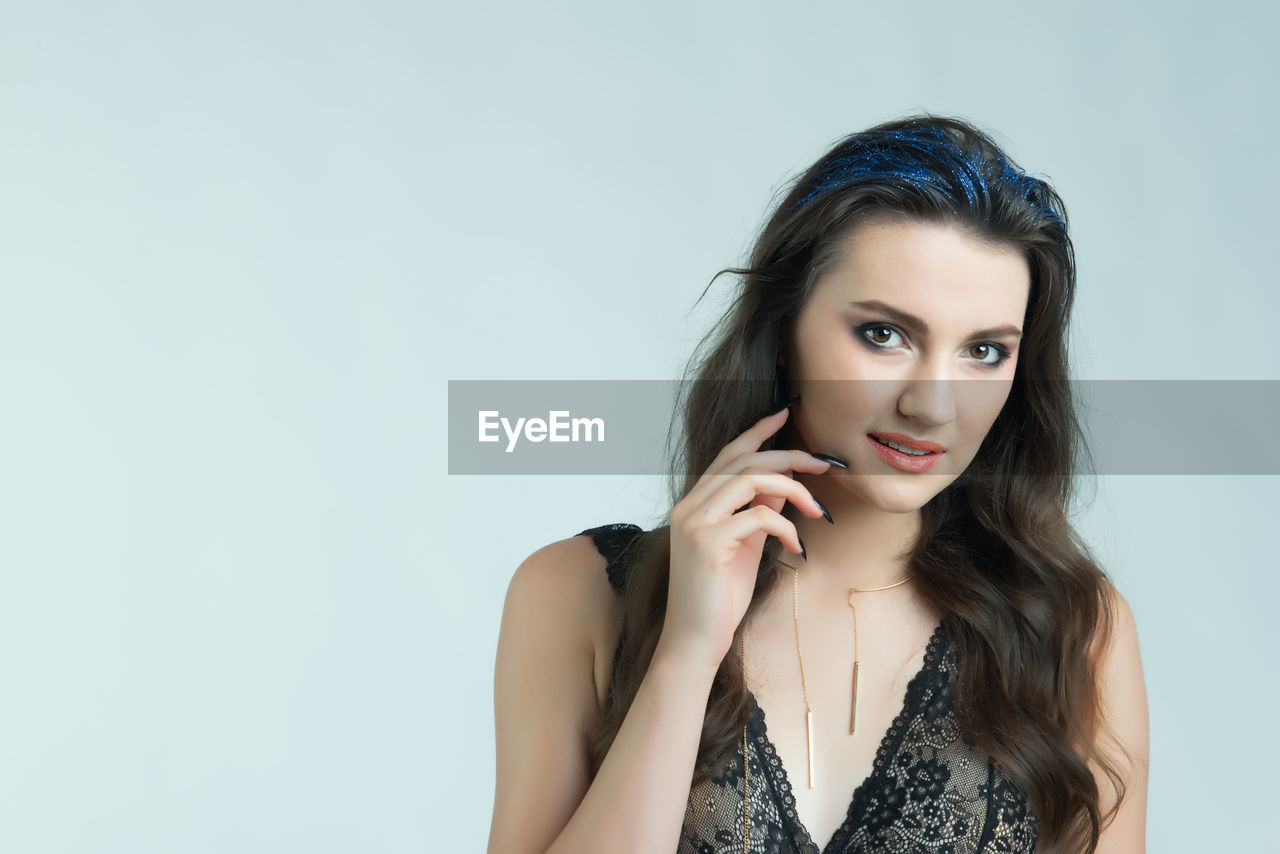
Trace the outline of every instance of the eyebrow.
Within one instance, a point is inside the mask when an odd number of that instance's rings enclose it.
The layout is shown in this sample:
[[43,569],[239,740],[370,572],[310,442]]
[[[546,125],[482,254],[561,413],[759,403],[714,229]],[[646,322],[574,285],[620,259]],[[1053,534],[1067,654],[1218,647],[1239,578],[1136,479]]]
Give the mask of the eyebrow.
[[[865,310],[882,312],[896,322],[904,326],[917,330],[925,336],[929,334],[928,326],[923,320],[910,313],[879,300],[850,301],[849,306]],[[1021,329],[1011,323],[999,326],[978,330],[972,333],[970,337],[975,338],[1000,337],[1011,337],[1020,338],[1022,334]]]

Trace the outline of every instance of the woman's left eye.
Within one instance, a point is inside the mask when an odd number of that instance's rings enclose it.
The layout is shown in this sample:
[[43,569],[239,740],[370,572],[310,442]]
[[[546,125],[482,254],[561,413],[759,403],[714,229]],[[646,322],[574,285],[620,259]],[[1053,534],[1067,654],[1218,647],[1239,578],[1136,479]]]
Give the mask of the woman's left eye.
[[[1009,353],[996,345],[988,343],[981,343],[973,345],[969,348],[971,353],[974,353],[978,361],[985,365],[993,367],[998,366],[1004,362],[1009,357]],[[994,359],[989,359],[988,356],[994,356]]]

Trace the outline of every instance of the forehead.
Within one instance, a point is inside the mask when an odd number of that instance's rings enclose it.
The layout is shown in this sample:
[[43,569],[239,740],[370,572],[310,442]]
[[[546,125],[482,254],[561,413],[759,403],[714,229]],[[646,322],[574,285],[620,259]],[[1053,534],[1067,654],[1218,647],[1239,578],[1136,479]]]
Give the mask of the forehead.
[[1030,290],[1030,268],[1023,254],[1011,246],[984,241],[949,224],[896,219],[871,221],[857,225],[841,241],[837,255],[817,281],[813,298],[828,302],[879,299],[924,317],[942,327],[967,326],[972,322],[1021,322]]

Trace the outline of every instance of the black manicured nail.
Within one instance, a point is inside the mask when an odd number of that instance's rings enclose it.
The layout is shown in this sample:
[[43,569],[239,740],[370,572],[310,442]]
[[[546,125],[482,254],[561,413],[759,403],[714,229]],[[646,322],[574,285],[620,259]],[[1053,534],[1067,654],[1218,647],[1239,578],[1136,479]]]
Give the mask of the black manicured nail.
[[784,406],[775,411],[776,412],[772,414],[776,414],[784,409],[789,409],[796,403],[800,400],[800,396],[796,396],[784,404]]
[[848,464],[841,460],[831,455],[819,453],[812,453],[811,455],[819,459],[830,463],[841,468],[846,469],[848,468]]
[[797,539],[800,545],[802,557],[807,561],[807,553],[805,547],[801,538],[797,535]]
[[815,496],[811,496],[816,504],[820,509],[828,522],[834,525],[834,521],[831,515],[827,509]]

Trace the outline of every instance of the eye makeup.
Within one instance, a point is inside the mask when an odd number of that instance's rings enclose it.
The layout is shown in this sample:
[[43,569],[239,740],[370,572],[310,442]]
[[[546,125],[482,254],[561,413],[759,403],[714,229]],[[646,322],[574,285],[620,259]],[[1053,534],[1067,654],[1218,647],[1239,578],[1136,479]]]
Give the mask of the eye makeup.
[[[854,332],[863,344],[876,351],[884,351],[897,349],[884,343],[879,343],[873,340],[870,333],[877,331],[886,330],[905,338],[905,334],[893,324],[878,321],[874,321],[852,327]],[[997,361],[987,361],[980,359],[974,359],[977,363],[985,367],[993,369],[1002,366],[1011,356],[1011,350],[993,341],[979,341],[969,345],[968,349],[980,346],[988,347],[1000,357]]]

